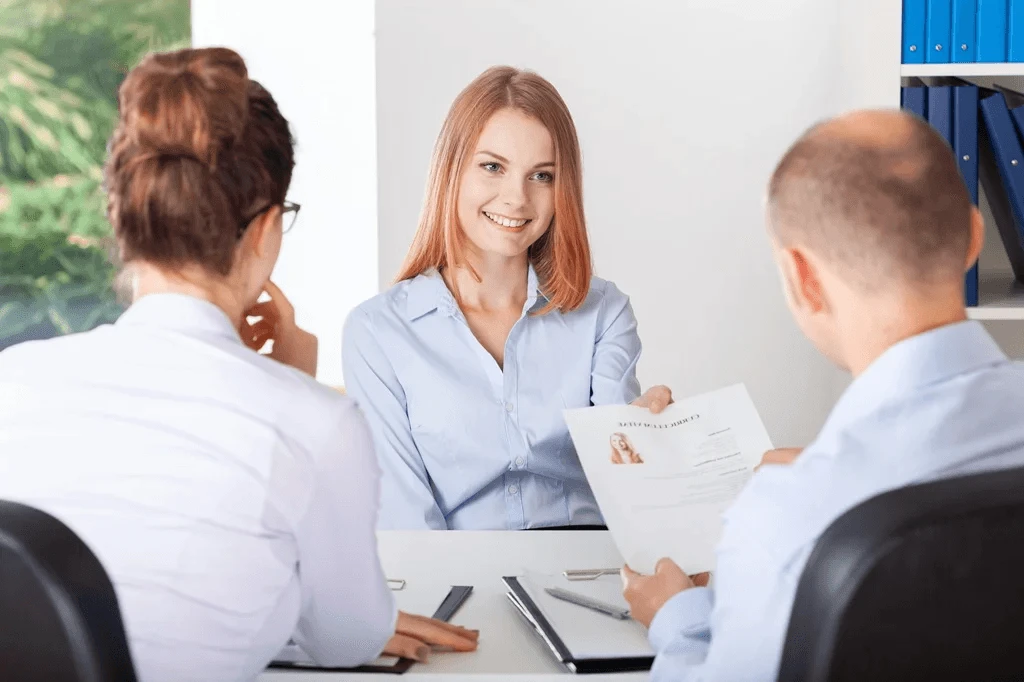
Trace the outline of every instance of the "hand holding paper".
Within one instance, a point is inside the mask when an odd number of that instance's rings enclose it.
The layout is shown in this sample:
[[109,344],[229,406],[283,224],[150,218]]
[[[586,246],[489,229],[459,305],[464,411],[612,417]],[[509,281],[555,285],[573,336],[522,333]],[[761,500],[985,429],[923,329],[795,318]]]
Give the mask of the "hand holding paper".
[[658,558],[669,557],[688,575],[712,570],[714,563],[714,551],[721,533],[721,515],[748,481],[764,452],[773,447],[744,385],[737,385],[667,405],[659,414],[638,406],[607,406],[567,410],[565,416],[577,453],[616,545],[633,571],[653,574]]

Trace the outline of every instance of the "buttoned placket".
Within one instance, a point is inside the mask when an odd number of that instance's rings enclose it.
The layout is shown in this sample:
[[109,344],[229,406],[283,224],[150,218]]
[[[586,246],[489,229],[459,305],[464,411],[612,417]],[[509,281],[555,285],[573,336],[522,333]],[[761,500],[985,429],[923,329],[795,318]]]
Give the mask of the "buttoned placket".
[[524,305],[522,316],[514,324],[505,343],[503,367],[499,367],[495,360],[474,335],[457,303],[449,291],[446,296],[442,308],[448,315],[461,323],[468,334],[479,361],[488,377],[495,400],[504,410],[505,442],[509,460],[508,471],[503,475],[507,528],[512,529],[521,529],[526,527],[525,511],[522,499],[522,486],[528,466],[529,449],[519,427],[517,402],[519,370],[515,350],[524,328],[528,322],[527,315],[537,300],[535,292],[530,296]]

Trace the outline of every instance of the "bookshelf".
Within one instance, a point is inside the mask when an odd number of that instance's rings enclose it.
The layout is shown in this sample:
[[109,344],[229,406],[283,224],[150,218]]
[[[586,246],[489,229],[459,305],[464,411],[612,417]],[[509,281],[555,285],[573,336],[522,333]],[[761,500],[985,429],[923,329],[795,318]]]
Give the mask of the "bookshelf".
[[1015,283],[1012,274],[987,274],[981,269],[979,280],[979,306],[967,308],[970,319],[990,321],[1024,321],[1024,286]]
[[[1024,286],[1015,283],[1014,278],[983,189],[979,187],[979,206],[986,223],[985,247],[982,252],[979,267],[979,306],[968,307],[968,315],[971,319],[994,322],[1024,322]],[[1024,91],[1024,62],[1002,63],[946,63],[900,64],[901,84],[908,84],[907,79],[920,79],[926,84],[930,84],[930,79],[956,77],[983,87],[993,87],[996,83],[1018,91]]]
[[1024,77],[1024,63],[946,63],[942,64],[901,64],[900,77],[917,77],[921,78],[938,77],[983,78]]

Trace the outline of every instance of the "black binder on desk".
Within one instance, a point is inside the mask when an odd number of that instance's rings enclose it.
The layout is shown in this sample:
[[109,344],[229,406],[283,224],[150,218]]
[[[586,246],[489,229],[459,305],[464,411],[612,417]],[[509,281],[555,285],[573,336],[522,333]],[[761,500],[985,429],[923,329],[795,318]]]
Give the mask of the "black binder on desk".
[[[275,660],[268,665],[268,669],[300,670],[306,672],[347,672],[370,673],[403,674],[409,670],[416,661],[412,659],[400,657],[391,665],[377,664],[368,664],[350,668],[318,666],[314,664],[302,662]],[[472,586],[452,586],[444,600],[433,614],[432,618],[446,622],[450,620],[469,596],[473,590]]]
[[503,577],[502,580],[508,589],[507,597],[520,614],[551,651],[557,660],[571,672],[578,674],[592,674],[618,672],[629,672],[650,670],[655,656],[608,657],[604,658],[582,657],[574,656],[563,640],[517,577]]

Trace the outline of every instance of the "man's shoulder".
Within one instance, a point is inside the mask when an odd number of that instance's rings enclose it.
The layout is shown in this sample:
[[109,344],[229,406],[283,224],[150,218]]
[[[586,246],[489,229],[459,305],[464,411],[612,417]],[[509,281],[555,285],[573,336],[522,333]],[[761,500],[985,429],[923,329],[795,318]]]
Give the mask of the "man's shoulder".
[[795,555],[809,543],[813,543],[823,530],[845,510],[846,500],[854,492],[835,485],[837,462],[830,453],[810,446],[790,465],[766,465],[756,472],[733,504],[724,515],[725,531],[731,544],[758,543],[768,554],[782,558]]

